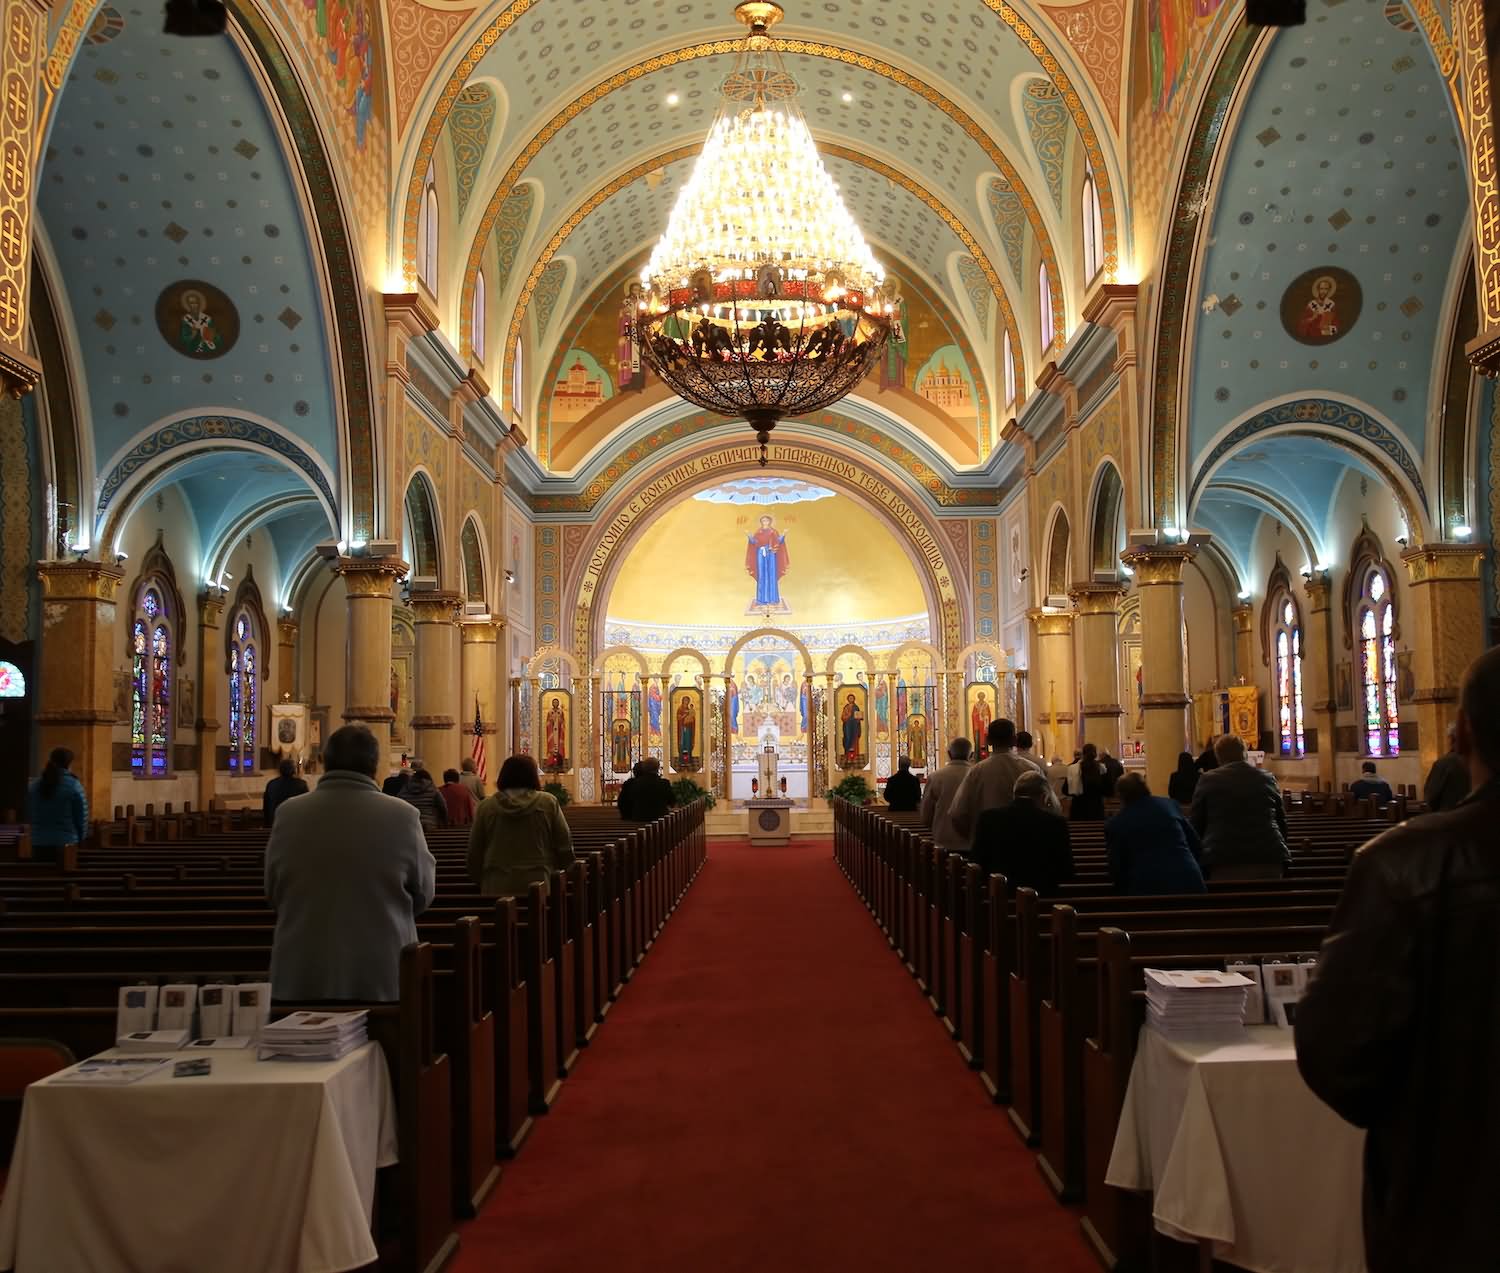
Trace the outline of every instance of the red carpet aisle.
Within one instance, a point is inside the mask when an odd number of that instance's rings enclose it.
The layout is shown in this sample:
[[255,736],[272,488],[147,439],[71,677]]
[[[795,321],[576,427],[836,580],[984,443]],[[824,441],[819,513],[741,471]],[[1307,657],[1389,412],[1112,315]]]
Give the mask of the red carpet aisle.
[[761,850],[714,844],[707,865],[589,1050],[480,1217],[462,1229],[456,1273],[545,1273],[597,1269],[618,1272],[857,1270],[861,1273],[954,1267],[1021,1273],[1097,1273],[1072,1215],[1053,1201],[1000,1108],[990,1105],[823,845]]

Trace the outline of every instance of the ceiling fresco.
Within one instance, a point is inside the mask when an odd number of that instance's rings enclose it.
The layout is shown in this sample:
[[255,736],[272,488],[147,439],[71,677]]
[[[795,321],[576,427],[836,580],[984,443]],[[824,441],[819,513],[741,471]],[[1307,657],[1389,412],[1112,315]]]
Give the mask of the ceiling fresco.
[[[1235,129],[1198,284],[1189,409],[1190,475],[1197,494],[1193,522],[1243,538],[1245,515],[1213,512],[1223,499],[1243,503],[1234,486],[1259,488],[1296,511],[1316,538],[1324,535],[1338,482],[1351,466],[1386,487],[1381,467],[1315,435],[1357,431],[1361,444],[1383,452],[1384,472],[1403,472],[1407,487],[1426,500],[1420,469],[1429,438],[1431,368],[1446,355],[1439,347],[1452,264],[1466,223],[1468,196],[1449,95],[1421,33],[1389,20],[1380,6],[1312,0],[1307,27],[1281,32],[1267,54]],[[1306,403],[1265,409],[1301,395]],[[1204,465],[1218,465],[1205,485]]]

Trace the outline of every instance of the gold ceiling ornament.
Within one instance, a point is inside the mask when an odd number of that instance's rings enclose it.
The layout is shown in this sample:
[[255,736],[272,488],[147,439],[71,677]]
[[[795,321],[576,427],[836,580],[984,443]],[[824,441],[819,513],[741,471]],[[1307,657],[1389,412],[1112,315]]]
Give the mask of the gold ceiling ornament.
[[876,363],[898,318],[882,290],[886,277],[823,162],[795,99],[796,86],[767,31],[785,15],[777,4],[753,0],[735,8],[735,17],[749,28],[707,139],[642,275],[635,333],[646,363],[679,396],[712,412],[743,417],[755,428],[764,465],[770,433],[780,419],[827,408],[850,392]]

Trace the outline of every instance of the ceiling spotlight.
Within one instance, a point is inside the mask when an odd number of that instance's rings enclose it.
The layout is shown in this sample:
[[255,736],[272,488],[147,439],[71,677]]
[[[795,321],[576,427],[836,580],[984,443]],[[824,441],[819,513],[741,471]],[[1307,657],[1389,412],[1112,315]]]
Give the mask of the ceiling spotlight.
[[853,102],[853,94],[848,91],[842,92],[842,101],[847,104]]
[[668,93],[665,100],[668,106],[675,106],[679,104],[680,96],[676,91]]
[[1239,600],[1244,601],[1250,600],[1252,595],[1249,590],[1240,589],[1237,594]]
[[1472,536],[1473,532],[1471,527],[1465,524],[1455,524],[1452,528],[1452,535],[1457,540],[1467,540]]

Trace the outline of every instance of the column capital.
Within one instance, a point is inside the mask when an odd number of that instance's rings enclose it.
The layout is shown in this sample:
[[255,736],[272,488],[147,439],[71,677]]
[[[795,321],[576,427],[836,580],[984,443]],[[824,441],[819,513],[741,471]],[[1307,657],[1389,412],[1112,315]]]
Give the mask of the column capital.
[[1119,560],[1132,570],[1138,586],[1180,583],[1184,567],[1197,555],[1197,547],[1186,543],[1140,544],[1120,553]]
[[332,567],[344,580],[348,598],[371,597],[391,600],[391,585],[408,573],[409,565],[398,557],[358,557],[340,556]]
[[1477,580],[1486,554],[1485,549],[1472,543],[1445,541],[1438,541],[1408,549],[1401,554],[1401,560],[1406,565],[1411,583],[1416,585],[1443,580]]
[[1079,615],[1117,615],[1121,601],[1126,594],[1126,589],[1117,582],[1079,581],[1067,592]]
[[1332,587],[1330,576],[1325,572],[1307,577],[1304,582],[1304,590],[1309,602],[1310,609],[1315,612],[1328,611],[1331,603]]
[[504,620],[490,619],[467,621],[460,624],[462,644],[492,644],[497,641],[500,633],[505,627]]
[[297,620],[283,617],[277,619],[276,623],[280,645],[287,645],[294,644],[300,630],[300,626]]
[[1053,610],[1034,608],[1026,611],[1026,617],[1033,622],[1039,636],[1068,635],[1071,631],[1074,615],[1072,611]]
[[20,348],[0,339],[0,388],[11,397],[18,399],[33,391],[41,380],[41,367],[39,362]]
[[457,592],[441,591],[412,592],[409,603],[413,611],[413,623],[418,624],[457,624],[464,602],[463,596]]
[[197,596],[199,627],[217,629],[222,619],[226,604],[226,599],[223,591],[205,587]]
[[1233,607],[1232,614],[1235,631],[1239,633],[1247,633],[1251,631],[1253,623],[1253,606],[1247,602],[1243,602]]
[[39,561],[37,568],[44,596],[58,600],[92,600],[110,602],[115,600],[118,587],[125,574],[119,567],[84,558],[72,561]]

